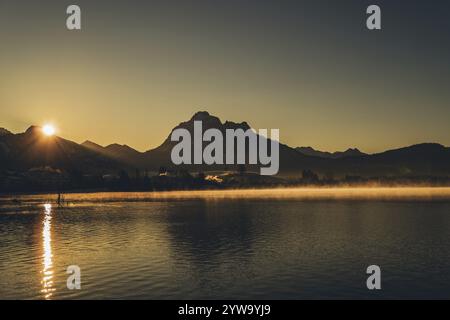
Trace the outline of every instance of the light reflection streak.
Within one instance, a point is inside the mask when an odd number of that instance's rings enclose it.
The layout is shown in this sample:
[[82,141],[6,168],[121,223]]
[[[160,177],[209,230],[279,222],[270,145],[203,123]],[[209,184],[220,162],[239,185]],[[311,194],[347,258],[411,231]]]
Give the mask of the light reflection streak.
[[52,205],[48,203],[44,205],[44,211],[43,230],[42,234],[43,248],[42,262],[43,266],[42,274],[42,278],[41,282],[43,287],[41,291],[43,294],[45,299],[50,299],[56,289],[53,286],[53,273],[54,275],[53,266],[53,257],[51,243],[51,231],[52,209]]

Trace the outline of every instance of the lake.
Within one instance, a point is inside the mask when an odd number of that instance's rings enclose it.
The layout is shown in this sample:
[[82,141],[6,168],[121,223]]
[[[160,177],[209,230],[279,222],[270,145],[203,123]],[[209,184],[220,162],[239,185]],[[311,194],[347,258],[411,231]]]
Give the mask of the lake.
[[[0,196],[0,298],[7,299],[306,299],[450,298],[450,188],[299,188],[291,189],[135,193],[67,194],[65,205],[56,205],[56,195]],[[366,286],[366,267],[377,264],[381,269],[382,290],[368,290]],[[81,268],[81,290],[68,290],[66,268],[74,264]]]

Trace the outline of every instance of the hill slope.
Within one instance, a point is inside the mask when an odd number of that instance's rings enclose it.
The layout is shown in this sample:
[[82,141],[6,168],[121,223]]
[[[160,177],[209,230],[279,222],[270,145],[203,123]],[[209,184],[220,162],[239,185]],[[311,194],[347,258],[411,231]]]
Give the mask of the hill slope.
[[[66,170],[75,170],[95,174],[117,172],[122,169],[138,169],[156,171],[161,167],[177,169],[184,169],[192,172],[205,171],[227,171],[239,169],[236,165],[190,165],[174,166],[171,160],[171,150],[177,143],[170,140],[170,134],[159,147],[142,153],[135,150],[125,145],[114,144],[104,147],[89,141],[80,144],[58,137],[46,137],[41,133],[41,128],[32,126],[25,133],[13,134],[6,130],[1,130],[0,141],[0,171],[8,169],[19,170],[27,170],[34,167],[50,166],[56,168]],[[364,154],[356,149],[350,149],[341,154],[325,154],[327,156],[307,155],[284,144],[280,144],[280,175],[299,177],[305,169],[312,170],[320,175],[332,175],[337,178],[349,175],[355,175],[364,177],[383,176],[433,176],[450,177],[450,149],[439,144],[429,143],[424,143],[371,155]],[[173,129],[182,128],[187,129],[193,136],[194,121],[202,121],[204,130],[215,128],[223,132],[227,129],[233,129],[240,128],[246,131],[251,126],[246,122],[239,123],[228,121],[223,122],[218,118],[204,111],[195,113],[188,121],[181,123]],[[259,171],[259,165],[247,165],[247,171]]]
[[9,169],[23,171],[33,168],[49,166],[55,168],[67,170],[74,170],[89,173],[96,174],[115,171],[122,167],[118,162],[110,158],[88,149],[74,142],[56,136],[48,137],[42,134],[42,129],[36,126],[32,126],[23,133],[15,134],[5,135],[0,138],[0,162],[3,170]]

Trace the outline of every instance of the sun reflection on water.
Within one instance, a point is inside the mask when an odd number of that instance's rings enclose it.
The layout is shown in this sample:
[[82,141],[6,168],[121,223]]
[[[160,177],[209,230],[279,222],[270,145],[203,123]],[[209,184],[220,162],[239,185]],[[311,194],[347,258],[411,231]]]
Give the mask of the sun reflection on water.
[[43,267],[42,274],[42,278],[41,282],[43,287],[41,291],[44,295],[44,299],[50,299],[52,295],[55,290],[53,287],[53,273],[54,275],[53,266],[53,257],[51,243],[51,231],[52,209],[52,205],[48,203],[44,205],[44,215],[42,236],[43,246],[43,256],[42,254],[43,262],[42,260]]

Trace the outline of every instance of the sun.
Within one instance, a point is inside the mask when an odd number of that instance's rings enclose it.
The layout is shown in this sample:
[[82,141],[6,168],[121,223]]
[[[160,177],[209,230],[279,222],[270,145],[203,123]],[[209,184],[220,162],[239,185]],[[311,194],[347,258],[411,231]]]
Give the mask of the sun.
[[46,124],[45,126],[44,124],[42,131],[43,129],[43,133],[47,136],[53,136],[55,134],[55,130],[54,126],[50,125],[51,124]]

